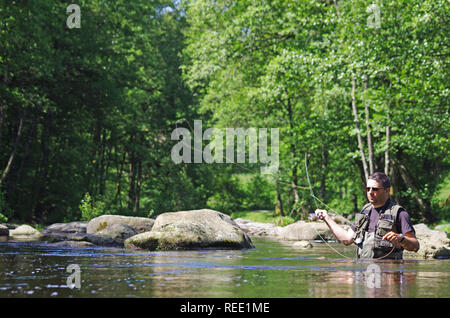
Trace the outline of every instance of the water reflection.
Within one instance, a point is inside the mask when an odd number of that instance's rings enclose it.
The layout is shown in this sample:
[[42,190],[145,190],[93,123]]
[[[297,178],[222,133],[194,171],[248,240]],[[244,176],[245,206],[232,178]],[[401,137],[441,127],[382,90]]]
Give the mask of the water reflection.
[[[275,241],[255,239],[256,249],[235,251],[221,250],[154,252],[109,248],[86,248],[82,249],[52,248],[43,244],[22,244],[0,243],[0,297],[274,297],[450,297],[450,279],[449,260],[409,260],[399,261],[385,260],[370,262],[339,258],[324,245],[316,244],[313,249],[299,250]],[[68,275],[66,269],[69,264],[78,264],[81,270],[81,288],[70,289],[66,282]],[[353,249],[338,248],[346,255],[353,255]],[[372,263],[379,267],[379,273],[368,271]],[[376,281],[373,274],[379,274]]]

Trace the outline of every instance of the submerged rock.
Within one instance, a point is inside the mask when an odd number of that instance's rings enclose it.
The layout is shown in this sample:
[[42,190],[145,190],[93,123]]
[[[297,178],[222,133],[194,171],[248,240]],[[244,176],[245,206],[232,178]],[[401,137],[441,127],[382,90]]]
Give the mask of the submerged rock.
[[292,246],[293,248],[304,249],[308,249],[313,248],[313,245],[308,241],[302,240],[304,241],[299,241],[295,242]]
[[213,210],[205,209],[197,210],[163,213],[157,217],[151,231],[138,234],[125,240],[124,247],[135,247],[153,250],[158,249],[168,250],[173,249],[223,248],[235,249],[250,248],[254,247],[249,236],[227,215]]
[[92,243],[85,241],[75,241],[69,240],[67,241],[62,241],[54,243],[50,243],[49,245],[51,246],[60,247],[79,248],[94,247],[96,246]]

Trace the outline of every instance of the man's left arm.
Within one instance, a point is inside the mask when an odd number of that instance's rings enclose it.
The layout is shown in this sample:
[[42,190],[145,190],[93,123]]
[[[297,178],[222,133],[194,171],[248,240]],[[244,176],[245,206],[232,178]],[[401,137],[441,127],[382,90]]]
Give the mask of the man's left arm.
[[419,242],[415,236],[414,232],[413,231],[407,232],[404,236],[403,241],[402,239],[402,235],[391,231],[384,236],[383,239],[387,240],[393,243],[397,248],[401,247],[405,249],[406,250],[417,252],[419,250],[420,246]]

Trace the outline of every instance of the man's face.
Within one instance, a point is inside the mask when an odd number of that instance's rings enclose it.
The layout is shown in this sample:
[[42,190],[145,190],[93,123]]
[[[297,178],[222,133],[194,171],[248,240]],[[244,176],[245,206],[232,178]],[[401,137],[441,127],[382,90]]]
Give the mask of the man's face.
[[390,188],[384,189],[382,185],[380,184],[375,180],[369,179],[367,182],[366,187],[366,191],[367,197],[370,203],[375,207],[380,207],[384,205],[389,196],[389,192]]

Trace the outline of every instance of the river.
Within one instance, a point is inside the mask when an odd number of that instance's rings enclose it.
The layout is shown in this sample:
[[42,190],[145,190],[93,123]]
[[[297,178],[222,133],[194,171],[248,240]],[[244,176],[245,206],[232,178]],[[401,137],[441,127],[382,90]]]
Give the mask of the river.
[[333,244],[339,255],[323,243],[315,242],[313,249],[294,249],[290,243],[261,238],[253,238],[256,249],[239,250],[157,251],[149,251],[99,247],[91,248],[68,248],[51,246],[43,242],[0,242],[0,297],[174,297],[278,298],[293,297],[309,298],[326,297],[390,297],[410,298],[415,297],[450,297],[450,260],[436,260],[408,259],[401,261],[383,260],[372,262],[354,260],[354,248]]

